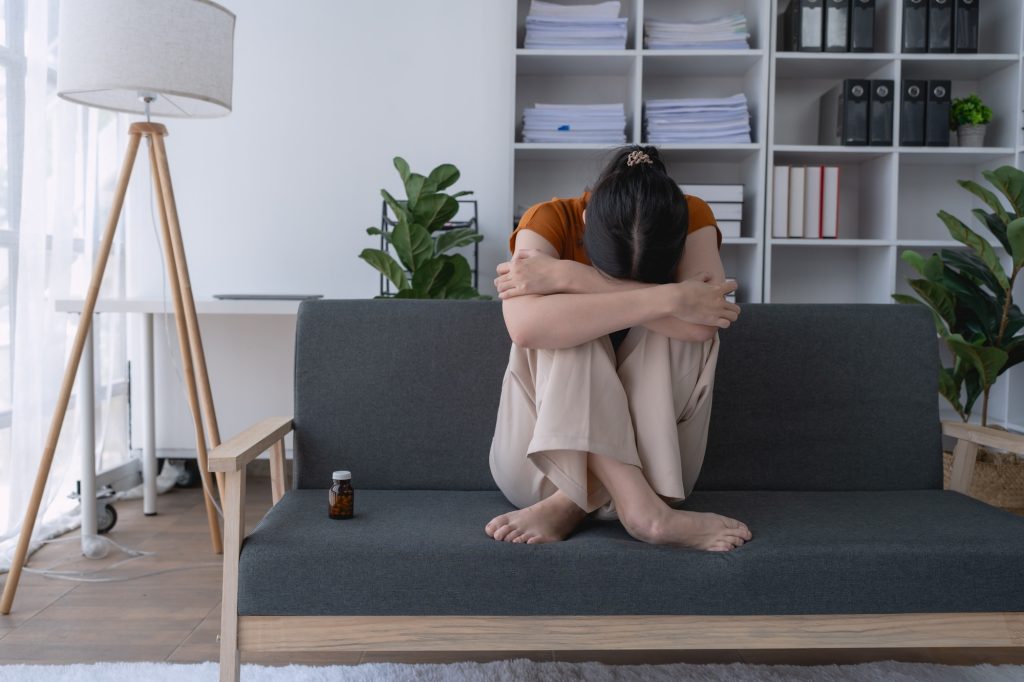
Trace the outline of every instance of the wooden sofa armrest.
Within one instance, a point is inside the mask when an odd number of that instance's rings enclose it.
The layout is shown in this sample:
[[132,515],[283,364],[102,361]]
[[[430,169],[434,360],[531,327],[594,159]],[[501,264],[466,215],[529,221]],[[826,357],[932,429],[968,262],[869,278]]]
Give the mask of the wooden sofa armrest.
[[949,488],[966,495],[968,491],[976,462],[978,446],[983,446],[1013,452],[1017,454],[1024,454],[1024,435],[967,423],[945,420],[941,422],[943,434],[959,439],[953,451],[953,462]]
[[245,466],[267,449],[272,447],[270,466],[271,487],[274,505],[284,496],[284,448],[283,439],[293,428],[292,417],[270,417],[259,422],[208,452],[208,469],[213,472],[244,472]]

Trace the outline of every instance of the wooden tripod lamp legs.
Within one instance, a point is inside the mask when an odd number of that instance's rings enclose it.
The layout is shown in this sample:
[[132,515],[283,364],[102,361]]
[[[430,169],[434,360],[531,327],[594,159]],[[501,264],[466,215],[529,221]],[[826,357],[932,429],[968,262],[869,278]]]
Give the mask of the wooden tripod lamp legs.
[[[9,614],[25,560],[80,363],[86,338],[91,328],[97,299],[142,136],[146,136],[152,144],[151,160],[161,219],[163,247],[175,306],[175,317],[189,402],[196,432],[197,454],[204,490],[214,552],[222,553],[222,542],[215,508],[212,503],[213,487],[207,468],[207,452],[194,366],[201,367],[200,379],[205,411],[215,434],[216,422],[184,253],[163,140],[167,133],[163,124],[135,123],[130,126],[128,145],[113,199],[110,215],[101,240],[78,326],[24,520],[0,603],[0,614]],[[186,312],[191,312],[191,320],[186,318]]]

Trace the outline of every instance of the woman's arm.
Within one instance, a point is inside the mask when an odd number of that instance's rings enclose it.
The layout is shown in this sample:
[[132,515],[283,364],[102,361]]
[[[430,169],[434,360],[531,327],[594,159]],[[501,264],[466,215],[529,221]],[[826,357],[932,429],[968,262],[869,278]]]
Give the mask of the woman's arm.
[[[729,326],[739,310],[723,298],[730,284],[710,284],[705,277],[696,276],[688,280],[674,284],[635,287],[589,293],[521,294],[503,298],[503,312],[508,330],[517,346],[529,348],[563,348],[573,346],[623,328],[651,323],[662,318],[672,318],[658,324],[670,325],[678,317],[689,318],[687,323],[716,329]],[[528,230],[521,230],[517,238],[517,249],[535,249],[557,260],[557,253],[552,245],[540,235]]]
[[[608,277],[593,267],[570,260],[559,260],[553,247],[540,235],[531,234],[529,247],[526,242],[518,243],[513,261],[499,265],[499,277],[494,281],[501,298],[507,300],[519,298],[531,290],[540,293],[596,294],[635,291],[659,286],[658,285]],[[724,270],[718,252],[716,230],[702,228],[690,234],[676,273],[676,280],[680,282],[692,278],[718,285],[725,283]],[[639,323],[670,338],[691,341],[704,341],[714,336],[719,327],[713,324],[699,324],[671,315],[665,315]],[[532,256],[522,257],[532,247],[537,258],[531,262]],[[725,284],[729,291],[736,289],[734,284]],[[609,331],[636,325],[630,324]],[[513,268],[518,268],[520,272],[512,273]],[[728,303],[738,312],[739,307]],[[702,273],[708,273],[703,277],[697,277]]]

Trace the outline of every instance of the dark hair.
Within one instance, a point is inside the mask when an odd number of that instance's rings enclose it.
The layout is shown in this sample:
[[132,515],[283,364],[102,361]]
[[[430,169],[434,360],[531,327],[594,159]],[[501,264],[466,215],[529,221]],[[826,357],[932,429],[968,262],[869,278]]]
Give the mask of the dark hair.
[[687,237],[689,216],[685,198],[677,183],[669,176],[656,148],[652,146],[628,145],[617,149],[593,186],[587,206],[583,242],[592,265],[612,277],[659,284],[675,281],[675,272]]

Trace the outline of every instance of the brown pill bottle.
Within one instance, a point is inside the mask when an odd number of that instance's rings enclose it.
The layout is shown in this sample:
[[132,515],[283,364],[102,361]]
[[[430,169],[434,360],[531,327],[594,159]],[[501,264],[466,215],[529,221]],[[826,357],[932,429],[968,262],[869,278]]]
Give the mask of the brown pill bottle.
[[354,490],[351,483],[351,471],[335,471],[332,476],[333,484],[329,492],[329,516],[333,519],[344,519],[353,517]]

